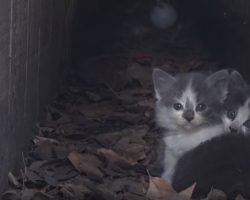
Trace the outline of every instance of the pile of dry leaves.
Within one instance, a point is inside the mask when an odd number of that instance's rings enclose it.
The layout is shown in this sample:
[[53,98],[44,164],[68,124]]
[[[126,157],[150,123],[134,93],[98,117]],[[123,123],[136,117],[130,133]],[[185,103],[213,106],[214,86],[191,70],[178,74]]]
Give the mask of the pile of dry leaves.
[[[156,147],[159,132],[154,123],[154,102],[151,78],[152,67],[156,65],[165,70],[174,72],[187,71],[201,67],[214,67],[214,62],[209,61],[207,56],[195,40],[183,37],[176,39],[169,36],[177,31],[177,27],[167,33],[160,33],[148,27],[129,27],[133,30],[137,28],[136,35],[132,30],[132,33],[126,31],[120,46],[124,47],[122,55],[112,54],[95,57],[90,59],[86,62],[90,68],[105,69],[96,76],[98,83],[89,85],[71,77],[61,93],[54,102],[47,108],[47,119],[39,123],[38,134],[33,141],[33,145],[28,155],[24,155],[23,162],[24,166],[21,170],[20,176],[16,177],[10,171],[9,178],[11,189],[2,194],[2,200],[32,200],[67,199],[110,200],[175,199],[180,200],[189,199],[196,184],[178,194],[171,186],[159,177],[151,177],[147,170],[149,164],[156,158]],[[205,200],[226,199],[225,193],[213,189]],[[239,195],[238,200],[243,199]]]
[[130,98],[123,98],[124,91],[118,92],[114,94],[107,87],[89,88],[77,85],[72,85],[65,88],[65,92],[59,96],[55,103],[48,108],[47,120],[40,123],[39,130],[39,135],[34,138],[33,142],[34,144],[29,154],[23,158],[25,167],[22,169],[20,177],[16,177],[10,172],[9,177],[10,183],[13,189],[2,194],[2,199],[97,199],[144,199],[147,197],[151,199],[159,199],[168,196],[179,196],[185,198],[185,195],[190,196],[190,189],[179,194],[174,191],[171,186],[159,178],[150,176],[146,169],[149,163],[155,155],[154,147],[158,134],[158,130],[154,127],[153,118],[153,98],[150,90],[133,88],[126,91]]

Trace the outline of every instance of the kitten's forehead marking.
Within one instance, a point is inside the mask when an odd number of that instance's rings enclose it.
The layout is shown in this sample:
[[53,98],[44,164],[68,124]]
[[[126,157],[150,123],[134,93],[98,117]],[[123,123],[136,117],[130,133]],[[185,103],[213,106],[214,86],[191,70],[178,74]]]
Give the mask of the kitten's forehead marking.
[[237,115],[234,121],[237,123],[239,123],[241,125],[249,118],[250,112],[249,108],[250,98],[248,98],[244,104],[243,106],[239,107],[237,114]]
[[193,108],[196,104],[196,95],[192,87],[192,80],[190,80],[180,99],[180,102],[184,105],[185,105],[186,108],[190,108],[193,109]]
[[191,110],[189,109],[193,110],[194,106],[194,102],[193,102],[188,98],[187,98],[185,103],[185,107],[187,110]]

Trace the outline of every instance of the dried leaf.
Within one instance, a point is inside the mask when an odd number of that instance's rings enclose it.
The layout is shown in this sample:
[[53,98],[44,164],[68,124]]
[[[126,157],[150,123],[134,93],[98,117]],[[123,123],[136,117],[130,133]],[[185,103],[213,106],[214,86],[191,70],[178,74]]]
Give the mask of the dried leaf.
[[[129,161],[129,163],[133,165],[146,158],[145,150],[145,146],[144,141],[139,139],[140,140],[133,141],[133,139],[132,138],[128,136],[129,137],[124,137],[119,140],[114,147],[114,150],[123,156],[125,159]],[[140,142],[142,143],[139,143]]]
[[64,181],[72,178],[76,176],[77,175],[78,175],[77,171],[73,168],[72,167],[71,165],[62,164],[62,165],[57,166],[55,169],[54,174],[53,172],[53,177],[58,181]]
[[76,152],[71,152],[68,157],[68,158],[75,168],[81,173],[83,173],[92,178],[96,179],[96,178],[100,180],[104,176],[102,172],[99,169],[102,163],[100,161],[96,156],[89,154],[80,154]]
[[112,150],[110,149],[101,148],[97,150],[97,153],[104,156],[107,160],[110,160],[114,162],[119,161],[126,161],[126,159],[125,159],[121,156],[116,153]]
[[50,138],[43,137],[39,136],[36,136],[35,139],[33,139],[34,144],[37,144],[41,142],[48,141],[51,143],[58,144],[59,144],[61,143],[57,140]]
[[113,132],[109,133],[101,134],[97,136],[95,136],[95,140],[99,141],[97,142],[99,143],[103,146],[107,148],[111,148],[111,147],[118,142],[123,135],[122,132]]
[[50,161],[41,161],[33,162],[30,167],[27,168],[26,177],[28,182],[29,181],[38,186],[44,186],[46,183],[52,186],[57,186],[58,182],[64,180],[74,177],[78,174],[74,169],[73,166],[68,163],[68,161],[62,160],[54,160]]
[[217,189],[213,189],[208,193],[207,198],[203,199],[206,200],[227,200],[227,195],[222,191]]
[[20,193],[19,195],[16,191],[12,190],[11,191],[7,191],[2,194],[1,196],[1,200],[21,200]]
[[65,197],[74,198],[84,198],[85,194],[89,194],[91,191],[85,186],[79,183],[78,184],[66,183],[60,185],[61,189],[60,191],[63,193]]
[[123,195],[123,199],[126,200],[145,200],[145,196],[143,195],[136,194],[128,192],[124,192]]
[[44,179],[41,174],[43,165],[47,163],[47,161],[35,161],[37,162],[33,162],[27,170],[25,174],[27,181],[27,182],[31,182],[36,185],[40,185],[44,186]]
[[169,183],[168,183],[163,179],[159,177],[153,177],[149,176],[149,187],[147,192],[147,196],[148,198],[157,199],[167,197],[170,195],[176,194],[176,192]]
[[189,198],[191,198],[191,197],[196,186],[196,183],[194,183],[194,184],[184,190],[180,192],[179,191],[179,195],[185,196]]
[[34,156],[42,160],[60,159],[66,158],[68,154],[68,149],[67,151],[66,147],[61,144],[59,144],[52,142],[49,140],[44,140],[42,141],[37,143],[36,146],[36,147],[33,152]]

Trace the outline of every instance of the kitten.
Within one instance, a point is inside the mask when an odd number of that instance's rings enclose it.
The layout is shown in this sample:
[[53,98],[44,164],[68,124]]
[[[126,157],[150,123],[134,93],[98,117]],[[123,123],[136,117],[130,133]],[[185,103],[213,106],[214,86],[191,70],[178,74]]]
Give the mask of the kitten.
[[250,88],[246,83],[238,71],[233,71],[230,75],[228,93],[228,95],[225,101],[223,106],[224,112],[222,116],[222,120],[224,125],[225,131],[235,133],[240,133],[238,132],[245,134],[249,132],[250,127]]
[[221,112],[222,104],[227,94],[227,84],[229,76],[228,72],[224,70],[219,71],[207,77],[199,73],[195,73],[181,74],[175,77],[159,69],[154,69],[152,76],[153,78],[155,92],[157,100],[155,108],[157,124],[166,130],[162,142],[164,146],[163,150],[160,155],[160,159],[162,159],[163,168],[161,175],[163,178],[170,182],[173,174],[176,162],[184,153],[200,144],[202,142],[224,133],[224,129],[221,120]]
[[173,179],[173,186],[178,192],[196,182],[196,187],[193,193],[194,198],[204,198],[212,188],[220,189],[226,193],[229,199],[234,199],[239,194],[246,198],[250,198],[250,136],[242,134],[225,134],[223,135],[212,139],[200,145],[196,148],[186,153],[183,157],[179,159]]

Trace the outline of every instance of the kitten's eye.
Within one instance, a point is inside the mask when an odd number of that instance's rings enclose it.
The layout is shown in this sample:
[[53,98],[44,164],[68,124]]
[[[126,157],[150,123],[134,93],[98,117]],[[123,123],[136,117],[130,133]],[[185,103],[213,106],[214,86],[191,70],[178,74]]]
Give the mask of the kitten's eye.
[[234,120],[236,116],[236,112],[232,110],[228,110],[230,111],[227,111],[227,117],[232,120]]
[[198,104],[196,107],[196,111],[200,112],[205,110],[207,107],[207,105],[205,104]]
[[243,125],[249,129],[250,129],[250,120],[246,120],[248,121],[245,121]]
[[178,103],[176,103],[173,105],[174,109],[178,111],[183,109],[183,108],[182,104]]

